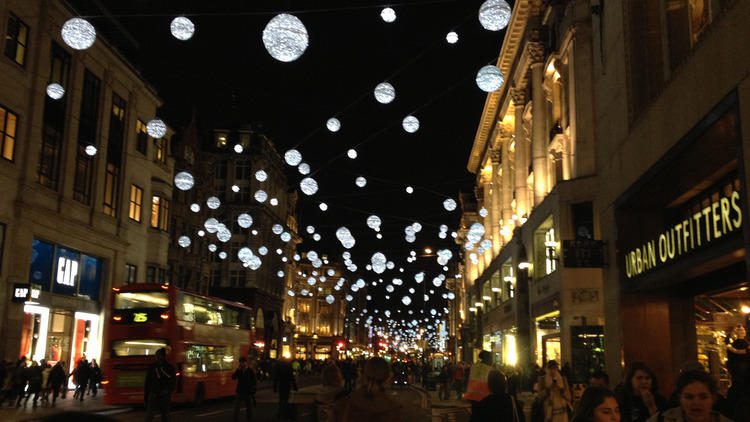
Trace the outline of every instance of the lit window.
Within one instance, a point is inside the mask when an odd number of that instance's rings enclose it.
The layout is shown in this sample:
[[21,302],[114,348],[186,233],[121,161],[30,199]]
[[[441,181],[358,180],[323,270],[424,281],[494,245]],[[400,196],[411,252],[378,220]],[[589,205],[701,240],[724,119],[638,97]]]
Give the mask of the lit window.
[[140,120],[136,120],[136,143],[135,147],[138,152],[144,155],[148,154],[147,153],[147,148],[149,136],[148,135],[146,124]]
[[7,26],[5,51],[5,55],[18,64],[22,66],[25,64],[29,27],[15,15],[10,14]]
[[161,138],[155,141],[156,150],[155,153],[155,161],[162,163],[166,163],[167,159],[167,148],[168,142],[166,138]]
[[546,274],[549,274],[555,271],[557,263],[555,233],[554,228],[549,228],[545,233],[545,266]]
[[142,204],[143,190],[139,187],[135,185],[131,185],[130,195],[129,218],[134,221],[141,222],[142,216]]
[[168,227],[169,215],[169,200],[156,195],[155,194],[152,198],[151,227],[157,229],[164,231],[167,231]]
[[0,105],[0,152],[3,158],[10,161],[14,161],[16,138],[17,122],[18,118],[16,114],[5,108]]

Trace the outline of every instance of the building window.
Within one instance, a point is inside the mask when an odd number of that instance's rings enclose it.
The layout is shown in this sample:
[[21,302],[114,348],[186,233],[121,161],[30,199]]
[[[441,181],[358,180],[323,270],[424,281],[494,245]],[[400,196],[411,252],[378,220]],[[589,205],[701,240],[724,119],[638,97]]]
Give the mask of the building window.
[[137,266],[136,266],[132,264],[126,264],[126,274],[125,278],[126,284],[133,284],[137,282]]
[[217,179],[226,179],[227,177],[227,162],[225,161],[221,161],[217,163],[216,164],[214,168],[214,177]]
[[241,160],[236,162],[235,163],[235,179],[244,180],[250,180],[250,170],[251,168],[249,160]]
[[157,268],[154,266],[147,266],[146,282],[149,283],[155,283],[156,281],[156,274]]
[[[38,166],[38,182],[44,186],[54,190],[58,190],[58,186],[62,144],[65,127],[67,97],[55,100],[46,95],[43,115],[42,144]],[[51,50],[51,68],[49,82],[56,82],[64,87],[68,86],[68,79],[71,57],[63,48],[56,43],[52,43]]]
[[160,138],[155,141],[156,150],[155,151],[155,160],[160,163],[166,163],[167,159],[168,152],[167,148],[168,146],[168,142],[166,138]]
[[168,231],[169,213],[169,200],[155,194],[152,198],[151,225],[152,228],[158,229],[164,231]]
[[136,151],[144,155],[147,155],[147,149],[149,136],[147,130],[146,124],[140,120],[136,120]]
[[231,270],[230,273],[230,278],[229,282],[231,287],[244,287],[246,279],[246,272],[243,270]]
[[86,205],[90,205],[94,162],[92,157],[85,152],[86,145],[78,143],[77,150],[75,171],[73,191],[73,199]]
[[218,269],[215,269],[211,271],[211,286],[221,286],[222,276],[222,270]]
[[557,264],[556,247],[555,230],[551,226],[545,233],[545,268],[546,274],[550,274],[556,270]]
[[215,133],[215,144],[217,148],[225,148],[228,142],[228,134],[223,132],[219,132]]
[[104,214],[115,218],[117,214],[116,210],[117,208],[117,182],[119,178],[119,169],[113,163],[107,163],[105,176],[103,210]]
[[112,95],[112,106],[110,112],[110,120],[107,150],[107,159],[103,208],[104,214],[114,217],[118,216],[117,215],[120,180],[120,170],[122,159],[124,136],[125,111],[127,106],[126,102],[120,96],[113,92]]
[[167,275],[167,270],[163,268],[159,268],[158,271],[158,283],[161,284],[165,284],[168,282]]
[[4,107],[0,105],[0,144],[2,156],[5,160],[13,161],[14,157],[16,140],[16,136],[18,117],[16,114]]
[[101,81],[94,75],[86,68],[84,76],[79,124],[77,152],[73,191],[73,199],[89,206],[91,199],[91,194],[94,162],[93,158],[85,152],[86,145],[97,145],[97,132],[99,116],[99,112],[98,108],[99,104]]
[[558,247],[556,237],[556,232],[554,225],[553,217],[549,216],[534,232],[533,243],[534,254],[533,255],[533,273],[535,278],[541,278],[553,272],[557,269],[558,253]]
[[19,65],[24,66],[26,55],[29,31],[29,27],[15,15],[11,13],[9,16],[6,34],[5,55]]
[[142,218],[142,209],[143,189],[135,185],[131,185],[130,194],[129,214],[129,218],[132,220],[140,223]]

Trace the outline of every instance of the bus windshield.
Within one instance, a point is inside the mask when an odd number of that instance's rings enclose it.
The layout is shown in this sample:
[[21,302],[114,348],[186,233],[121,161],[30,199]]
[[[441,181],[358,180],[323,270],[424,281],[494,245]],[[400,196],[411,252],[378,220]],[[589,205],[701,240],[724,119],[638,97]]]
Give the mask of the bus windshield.
[[124,340],[114,341],[112,344],[112,349],[113,355],[118,357],[135,356],[153,356],[158,349],[167,347],[167,341],[162,339],[133,339],[131,340]]
[[143,309],[166,308],[169,306],[169,300],[166,292],[119,292],[115,294],[114,303],[114,310],[135,309]]

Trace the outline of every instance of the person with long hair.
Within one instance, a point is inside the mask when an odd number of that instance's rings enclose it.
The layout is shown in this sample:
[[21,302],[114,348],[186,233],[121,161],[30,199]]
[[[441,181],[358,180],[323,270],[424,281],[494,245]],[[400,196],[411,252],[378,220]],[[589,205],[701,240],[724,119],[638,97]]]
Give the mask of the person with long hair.
[[615,388],[615,392],[621,407],[621,412],[623,421],[628,422],[644,422],[652,416],[663,410],[667,407],[667,400],[657,392],[658,386],[656,377],[652,370],[643,362],[635,362],[630,365],[625,378],[622,383]]
[[380,421],[401,422],[401,405],[389,397],[386,393],[386,384],[391,377],[391,373],[388,362],[384,359],[379,357],[375,357],[368,360],[365,365],[361,387],[349,396],[336,402],[330,420],[336,422],[373,422]]
[[571,422],[621,422],[620,408],[617,399],[612,391],[603,387],[593,386],[586,389],[578,403],[573,418]]
[[680,406],[659,412],[651,417],[647,422],[730,422],[732,421],[712,409],[718,393],[716,380],[708,373],[703,370],[691,370],[682,372],[676,382],[676,390],[679,398]]
[[507,393],[507,377],[501,372],[497,370],[491,370],[488,375],[488,383],[490,394],[480,401],[472,411],[470,422],[491,422],[496,421],[519,422],[525,422],[523,411],[514,397]]

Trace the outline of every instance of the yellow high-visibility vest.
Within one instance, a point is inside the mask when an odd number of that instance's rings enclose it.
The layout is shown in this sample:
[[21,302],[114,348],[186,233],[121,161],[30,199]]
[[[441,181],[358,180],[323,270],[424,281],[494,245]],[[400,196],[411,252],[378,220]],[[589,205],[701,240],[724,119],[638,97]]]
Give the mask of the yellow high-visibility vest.
[[492,368],[492,367],[479,361],[471,367],[466,392],[463,396],[464,399],[472,401],[480,401],[489,394],[488,379],[488,375]]

